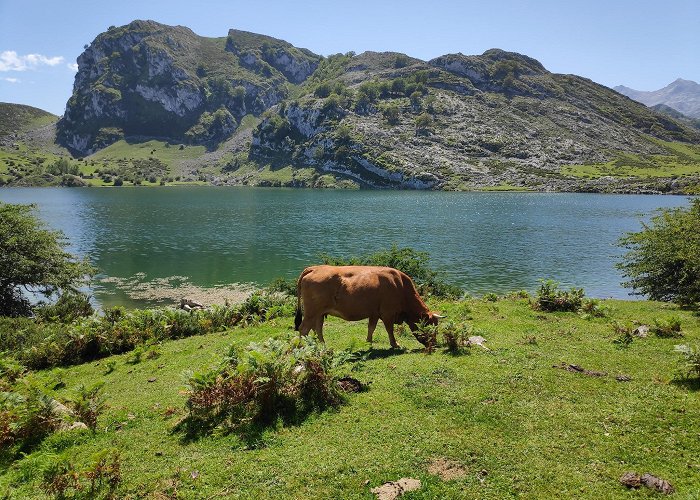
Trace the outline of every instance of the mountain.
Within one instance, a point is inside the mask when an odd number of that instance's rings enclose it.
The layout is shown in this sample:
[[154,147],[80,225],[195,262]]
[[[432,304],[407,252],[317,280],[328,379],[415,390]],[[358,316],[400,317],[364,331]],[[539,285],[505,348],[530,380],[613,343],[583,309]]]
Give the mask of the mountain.
[[690,80],[685,80],[680,78],[663,88],[655,91],[639,91],[623,86],[618,86],[613,89],[618,92],[646,105],[652,107],[659,104],[663,104],[691,118],[700,119],[700,84]]
[[236,30],[221,38],[201,37],[185,27],[164,25],[151,21],[136,21],[98,35],[79,58],[73,93],[57,126],[57,141],[90,162],[81,171],[103,175],[105,183],[116,176],[136,184],[147,178],[197,180],[211,183],[324,187],[352,186],[382,188],[451,189],[520,189],[546,191],[691,192],[700,186],[700,132],[689,122],[656,111],[580,76],[550,73],[540,62],[522,54],[492,49],[480,55],[447,54],[426,62],[397,52],[346,53],[323,57],[279,39]]
[[231,29],[225,38],[209,38],[198,36],[188,28],[180,26],[171,27],[151,21],[135,21],[126,26],[114,27],[99,35],[79,57],[73,93],[67,104],[65,115],[59,124],[58,138],[64,145],[81,154],[93,152],[125,136],[160,136],[193,143],[215,143],[228,136],[235,130],[242,117],[248,114],[258,115],[288,96],[288,84],[299,83],[308,77],[318,65],[321,57],[279,39]]
[[671,107],[665,104],[657,104],[649,107],[655,111],[666,115],[676,120],[687,124],[696,128],[700,129],[700,118],[695,119],[691,118]]

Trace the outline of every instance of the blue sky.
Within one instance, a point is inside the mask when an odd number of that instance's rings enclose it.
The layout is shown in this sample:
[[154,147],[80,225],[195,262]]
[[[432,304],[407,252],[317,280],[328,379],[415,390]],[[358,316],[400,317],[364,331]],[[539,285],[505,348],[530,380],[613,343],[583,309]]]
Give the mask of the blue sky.
[[452,51],[476,55],[495,47],[522,53],[538,59],[550,72],[578,74],[610,87],[622,84],[641,90],[655,90],[680,77],[700,82],[700,1],[696,0],[564,0],[520,1],[514,0],[478,1],[357,1],[347,2],[319,1],[238,1],[120,0],[111,2],[47,0],[0,0],[0,101],[29,104],[61,115],[72,89],[75,61],[85,46],[110,25],[123,25],[135,19],[152,19],[163,23],[185,25],[202,36],[225,36],[230,27],[271,35],[324,55],[340,52],[372,50],[393,50],[426,60]]

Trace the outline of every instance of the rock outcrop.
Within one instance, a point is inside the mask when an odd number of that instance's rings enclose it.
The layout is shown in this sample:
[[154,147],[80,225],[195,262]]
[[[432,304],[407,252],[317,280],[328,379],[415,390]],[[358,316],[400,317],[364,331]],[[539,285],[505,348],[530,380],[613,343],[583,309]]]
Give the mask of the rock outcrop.
[[214,144],[231,135],[242,117],[248,114],[258,115],[286,97],[288,83],[300,83],[311,74],[320,60],[319,56],[274,38],[233,30],[223,39],[201,37],[182,26],[167,26],[151,21],[134,21],[128,25],[110,29],[96,38],[79,57],[73,93],[67,104],[65,114],[58,127],[58,138],[61,143],[79,154],[88,154],[126,136],[155,136],[199,144]]

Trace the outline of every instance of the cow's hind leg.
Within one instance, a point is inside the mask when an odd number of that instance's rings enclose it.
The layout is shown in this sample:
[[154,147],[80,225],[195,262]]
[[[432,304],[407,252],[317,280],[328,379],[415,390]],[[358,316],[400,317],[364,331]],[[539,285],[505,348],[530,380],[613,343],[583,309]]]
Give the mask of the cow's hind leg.
[[312,328],[316,334],[320,342],[325,343],[324,336],[323,338],[323,333],[324,315],[320,315],[316,321]]
[[371,317],[369,318],[368,327],[367,342],[372,344],[373,338],[373,334],[376,328],[379,318],[377,317]]
[[384,324],[388,334],[391,347],[394,348],[399,348],[399,346],[395,338],[394,333],[394,323],[389,321],[386,321],[382,320]]

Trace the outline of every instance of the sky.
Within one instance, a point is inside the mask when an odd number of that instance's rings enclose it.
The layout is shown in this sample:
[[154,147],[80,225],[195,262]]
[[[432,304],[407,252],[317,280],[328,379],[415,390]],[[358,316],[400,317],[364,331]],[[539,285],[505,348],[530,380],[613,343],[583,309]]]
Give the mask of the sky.
[[137,19],[150,19],[166,24],[187,26],[201,36],[223,37],[233,28],[274,36],[322,55],[352,51],[397,51],[426,60],[448,53],[480,54],[491,48],[499,48],[535,57],[551,72],[576,74],[610,87],[622,84],[638,90],[657,90],[679,78],[700,82],[700,0],[521,0],[463,1],[363,0],[336,2],[329,0],[307,1],[274,0],[241,2],[237,0],[120,0],[108,2],[77,0],[0,0],[0,102],[28,104],[61,115],[72,90],[77,58],[87,44],[111,25],[119,26]]

